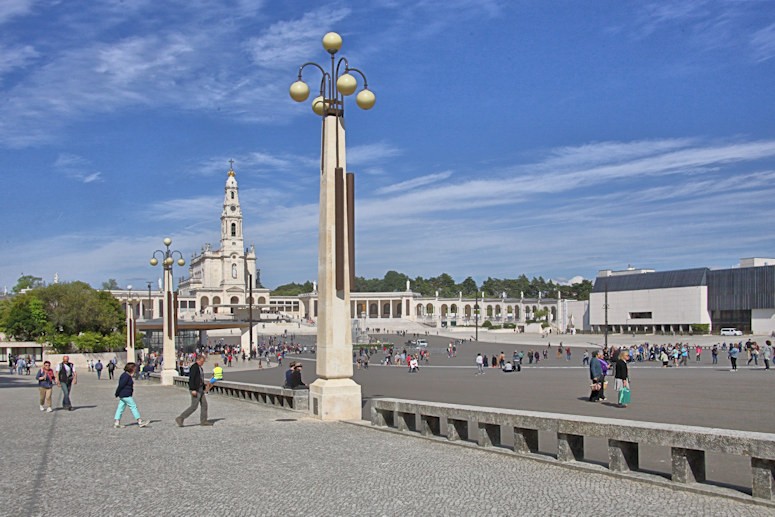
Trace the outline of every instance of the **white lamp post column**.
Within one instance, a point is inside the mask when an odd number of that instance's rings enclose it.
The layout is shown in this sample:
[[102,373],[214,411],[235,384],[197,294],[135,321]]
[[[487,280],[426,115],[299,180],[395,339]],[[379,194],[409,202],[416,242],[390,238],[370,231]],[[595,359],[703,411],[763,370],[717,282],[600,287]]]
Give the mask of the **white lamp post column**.
[[291,85],[290,94],[295,101],[302,102],[309,97],[309,86],[302,81],[302,72],[308,65],[316,68],[323,74],[319,96],[314,99],[312,105],[313,111],[322,118],[318,284],[317,289],[318,308],[317,331],[317,380],[310,385],[310,405],[314,416],[323,420],[361,420],[361,388],[352,379],[352,319],[350,301],[350,287],[354,264],[351,254],[353,249],[353,176],[346,173],[346,162],[344,117],[344,97],[353,94],[357,87],[357,80],[350,72],[358,73],[364,81],[364,89],[357,94],[356,103],[363,109],[370,109],[375,103],[374,94],[368,89],[365,76],[360,70],[351,67],[344,56],[336,62],[336,54],[342,46],[342,38],[337,33],[328,33],[323,38],[323,47],[331,55],[330,73],[317,63],[306,63],[300,67],[297,81]]
[[172,268],[175,261],[173,256],[178,255],[177,265],[181,266],[185,265],[185,261],[179,251],[169,249],[172,242],[171,238],[165,238],[163,242],[166,248],[165,250],[156,250],[150,262],[152,266],[158,265],[159,261],[155,255],[161,254],[163,269],[164,269],[163,286],[164,291],[162,323],[163,337],[163,368],[161,374],[161,385],[174,385],[174,378],[177,374],[175,341],[176,329],[176,313],[175,302],[172,290],[173,280]]
[[129,293],[128,294],[126,306],[126,363],[135,362],[135,338],[136,332],[135,317],[132,302],[131,286],[128,286]]

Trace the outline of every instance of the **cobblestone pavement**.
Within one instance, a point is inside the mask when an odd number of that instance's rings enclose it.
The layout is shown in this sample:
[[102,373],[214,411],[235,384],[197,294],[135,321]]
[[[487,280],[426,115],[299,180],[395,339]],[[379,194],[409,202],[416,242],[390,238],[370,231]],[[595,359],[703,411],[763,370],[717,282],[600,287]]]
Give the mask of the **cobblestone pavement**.
[[[215,396],[210,396],[210,417],[216,425],[200,428],[196,414],[179,429],[173,420],[189,403],[184,389],[139,383],[134,393],[143,417],[152,421],[149,427],[112,428],[115,384],[84,377],[72,392],[76,411],[39,412],[35,382],[2,373],[0,379],[1,433],[5,455],[3,474],[0,478],[0,515],[15,516],[61,515],[65,516],[170,515],[224,516],[289,515],[597,515],[611,513],[618,515],[772,515],[772,509],[721,498],[698,495],[501,455],[340,423],[322,423],[295,413]],[[56,403],[62,395],[55,389]],[[123,423],[131,423],[127,412]]]

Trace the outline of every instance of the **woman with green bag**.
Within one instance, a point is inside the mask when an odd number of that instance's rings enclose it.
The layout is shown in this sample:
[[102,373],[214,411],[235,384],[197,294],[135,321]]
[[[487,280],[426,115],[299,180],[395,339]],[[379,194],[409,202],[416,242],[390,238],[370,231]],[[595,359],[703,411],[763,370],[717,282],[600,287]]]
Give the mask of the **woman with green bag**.
[[618,406],[624,408],[630,403],[630,385],[628,373],[628,366],[627,361],[629,357],[629,351],[623,348],[620,353],[618,359],[615,364],[615,369],[614,373],[615,381],[615,388],[618,393]]

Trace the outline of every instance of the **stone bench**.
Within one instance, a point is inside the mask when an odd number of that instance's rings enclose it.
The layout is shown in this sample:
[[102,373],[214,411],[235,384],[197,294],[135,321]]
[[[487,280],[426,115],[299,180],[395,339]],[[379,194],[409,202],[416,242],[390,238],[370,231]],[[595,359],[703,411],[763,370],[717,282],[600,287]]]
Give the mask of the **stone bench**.
[[[296,411],[309,412],[309,390],[293,390],[271,385],[261,385],[221,380],[214,384],[209,394],[217,394],[251,402],[269,405]],[[174,376],[174,385],[188,389],[188,377],[182,376]],[[159,373],[150,374],[151,379],[158,382],[161,378]]]
[[431,437],[442,437],[442,423],[446,424],[446,440],[469,440],[467,423],[472,422],[477,431],[476,442],[480,447],[500,447],[503,433],[513,433],[513,453],[525,455],[538,454],[538,432],[554,433],[558,440],[556,457],[559,462],[584,461],[584,437],[604,438],[608,440],[608,470],[615,472],[639,471],[639,444],[669,447],[671,454],[671,480],[676,483],[705,483],[705,453],[710,452],[750,457],[753,497],[772,501],[775,494],[775,434],[605,418],[481,407],[384,398],[371,400],[371,422],[373,426],[394,428],[400,431],[415,432]]

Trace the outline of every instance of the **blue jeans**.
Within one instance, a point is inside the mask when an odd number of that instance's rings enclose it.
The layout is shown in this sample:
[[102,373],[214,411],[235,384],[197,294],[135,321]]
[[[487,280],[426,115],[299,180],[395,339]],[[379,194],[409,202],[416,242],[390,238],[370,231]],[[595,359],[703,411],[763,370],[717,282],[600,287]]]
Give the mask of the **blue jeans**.
[[97,369],[96,371],[98,379],[99,381],[101,378],[101,371],[102,371],[101,369]]
[[60,383],[61,388],[63,397],[62,402],[62,407],[67,409],[73,406],[70,399],[70,392],[71,386],[66,383]]
[[138,421],[141,417],[138,409],[135,402],[132,397],[121,397],[116,410],[114,420],[121,420],[122,415],[126,408],[128,406],[132,414]]

